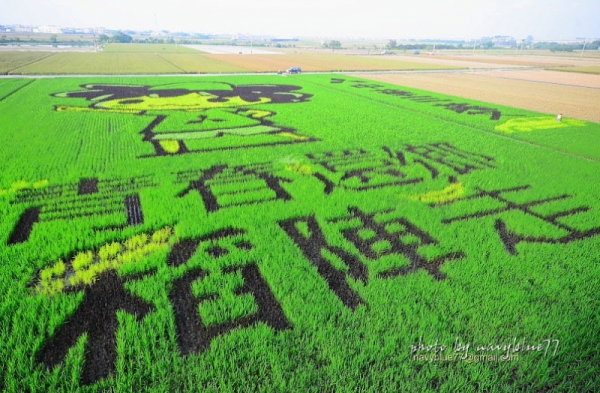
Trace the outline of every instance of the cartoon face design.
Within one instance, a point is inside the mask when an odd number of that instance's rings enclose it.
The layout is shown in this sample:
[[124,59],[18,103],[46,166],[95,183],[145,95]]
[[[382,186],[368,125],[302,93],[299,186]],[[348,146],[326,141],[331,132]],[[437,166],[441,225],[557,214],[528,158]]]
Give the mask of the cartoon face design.
[[192,82],[188,83],[152,86],[110,85],[82,85],[80,91],[57,93],[52,96],[60,98],[77,98],[93,102],[87,106],[74,106],[56,105],[55,110],[61,112],[91,112],[154,116],[154,118],[146,128],[140,131],[143,136],[143,141],[152,143],[158,156],[272,145],[316,141],[316,139],[298,134],[295,129],[276,125],[269,118],[276,114],[267,108],[251,109],[249,107],[267,104],[289,104],[306,102],[313,95],[299,92],[301,86],[285,85],[244,85],[240,86],[219,82]]
[[181,96],[171,97],[161,97],[155,94],[144,96],[103,101],[93,105],[94,108],[122,111],[122,110],[135,112],[150,111],[202,111],[217,108],[222,108],[241,107],[260,104],[265,104],[271,102],[271,99],[262,96],[258,101],[252,102],[246,101],[240,97],[227,97],[221,98],[215,95],[209,93],[199,92],[193,92]]

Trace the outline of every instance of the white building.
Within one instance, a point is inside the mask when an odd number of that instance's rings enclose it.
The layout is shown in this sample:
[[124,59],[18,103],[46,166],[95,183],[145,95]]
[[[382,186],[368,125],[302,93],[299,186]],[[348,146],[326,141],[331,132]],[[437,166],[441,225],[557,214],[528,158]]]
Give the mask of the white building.
[[44,33],[53,34],[60,34],[63,32],[62,31],[59,27],[55,26],[38,26],[38,28],[33,30],[35,31],[34,32]]

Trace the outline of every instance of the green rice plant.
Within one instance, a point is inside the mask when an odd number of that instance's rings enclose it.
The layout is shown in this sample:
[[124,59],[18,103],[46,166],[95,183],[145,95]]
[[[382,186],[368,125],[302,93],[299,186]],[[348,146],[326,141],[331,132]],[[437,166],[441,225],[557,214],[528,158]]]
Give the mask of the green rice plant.
[[21,190],[33,188],[34,189],[38,189],[46,187],[49,185],[49,181],[46,179],[42,180],[33,182],[29,182],[24,180],[20,180],[12,183],[10,187],[6,189],[0,189],[0,196],[5,195],[13,194]]
[[[292,392],[483,391],[596,391],[598,308],[600,229],[598,125],[587,122],[556,127],[554,116],[369,81],[347,75],[307,74],[280,76],[43,78],[26,85],[0,83],[0,134],[0,190],[0,262],[0,352],[3,356],[0,385],[4,391],[288,391]],[[191,114],[181,105],[197,103],[190,94],[213,98],[213,106]],[[141,97],[165,95],[166,108],[139,109]],[[232,127],[251,127],[261,121],[263,133],[218,134]],[[229,99],[254,103],[228,108],[218,106]],[[519,342],[518,358],[500,359]],[[73,64],[87,71],[101,65]],[[431,355],[453,356],[453,360],[432,359]],[[369,64],[348,60],[343,67]],[[321,56],[306,57],[316,67]],[[270,91],[271,102],[260,101]],[[151,131],[165,139],[151,139]],[[170,152],[168,140],[178,145]]]
[[112,258],[116,256],[121,250],[121,244],[115,242],[101,247],[98,252],[98,256],[100,260],[107,260]]
[[143,233],[132,237],[121,243],[115,242],[103,245],[97,252],[89,251],[79,252],[73,259],[68,268],[61,259],[50,267],[40,271],[40,283],[36,288],[36,293],[50,296],[54,295],[69,287],[76,287],[82,285],[92,285],[99,275],[109,270],[119,270],[123,265],[138,263],[154,253],[168,249],[173,236],[172,228],[166,227],[156,231],[149,236]]
[[299,162],[296,162],[292,164],[287,164],[285,167],[286,170],[289,171],[301,174],[302,175],[311,175],[312,173],[312,168],[307,164],[303,164]]
[[126,249],[131,250],[135,250],[142,247],[148,240],[148,238],[146,234],[141,234],[131,238],[124,242],[124,245]]
[[75,271],[84,269],[92,263],[94,258],[92,253],[93,252],[89,251],[87,252],[83,252],[76,255],[72,262],[72,266]]

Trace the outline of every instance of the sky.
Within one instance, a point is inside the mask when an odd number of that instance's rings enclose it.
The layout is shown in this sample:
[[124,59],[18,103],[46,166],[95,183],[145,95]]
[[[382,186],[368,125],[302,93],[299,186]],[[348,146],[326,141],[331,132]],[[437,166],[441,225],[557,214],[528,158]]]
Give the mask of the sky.
[[102,27],[114,29],[188,31],[186,32],[267,35],[286,37],[353,37],[398,39],[409,38],[477,38],[484,36],[509,35],[519,39],[531,35],[536,39],[572,39],[578,37],[600,38],[600,0],[594,0],[343,0],[236,0],[216,1],[173,0],[165,1],[137,0],[0,0],[0,24],[53,25],[64,27]]

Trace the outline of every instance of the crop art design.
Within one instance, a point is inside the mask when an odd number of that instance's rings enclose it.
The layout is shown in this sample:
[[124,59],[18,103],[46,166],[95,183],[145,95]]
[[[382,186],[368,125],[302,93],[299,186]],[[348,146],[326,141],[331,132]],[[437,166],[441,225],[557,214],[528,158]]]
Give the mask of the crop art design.
[[[529,185],[524,186],[493,190],[476,189],[476,193],[457,201],[451,201],[430,206],[434,208],[442,208],[447,205],[477,200],[492,200],[497,202],[498,207],[485,210],[478,210],[476,204],[471,203],[468,209],[473,212],[445,219],[441,222],[447,225],[461,221],[478,219],[486,217],[496,217],[494,227],[506,249],[511,255],[518,255],[516,246],[521,243],[531,243],[564,244],[599,235],[600,227],[595,227],[583,230],[560,221],[564,218],[586,212],[591,208],[587,206],[580,206],[568,209],[553,207],[551,203],[567,200],[573,196],[565,194],[552,197],[524,202],[516,202],[520,195],[515,197],[515,193],[521,193],[531,189]],[[524,234],[516,232],[502,215],[508,212],[520,212],[523,219],[532,223],[528,227],[542,227],[557,234],[555,236]],[[545,207],[549,209],[548,213],[537,210]]]
[[219,82],[197,83],[145,86],[111,85],[94,84],[82,85],[80,91],[56,93],[54,97],[81,99],[93,102],[87,106],[77,106],[55,105],[56,112],[81,112],[112,113],[136,116],[147,116],[152,118],[144,129],[139,132],[143,135],[143,141],[151,143],[155,151],[154,156],[161,156],[190,153],[195,153],[295,143],[313,142],[317,139],[299,133],[294,129],[277,124],[271,120],[277,113],[262,106],[269,104],[298,104],[308,101],[313,95],[299,92],[301,86],[287,85],[236,85]]
[[[442,254],[438,253],[434,258],[425,257],[418,252],[422,246],[434,247],[439,246],[439,242],[424,230],[402,217],[395,217],[392,210],[367,213],[356,207],[349,207],[347,216],[327,221],[321,225],[315,216],[299,217],[278,222],[279,225],[326,282],[330,289],[346,307],[354,310],[364,302],[347,281],[347,276],[366,285],[369,279],[369,272],[364,260],[374,263],[383,263],[387,256],[393,256],[394,265],[387,268],[378,268],[377,278],[384,279],[407,275],[419,270],[424,270],[436,280],[443,280],[447,276],[438,269],[447,261],[461,259],[466,255],[459,251]],[[351,253],[344,248],[331,244],[324,233],[324,227],[329,227],[342,235],[347,246],[357,251]],[[334,259],[342,262],[348,267],[347,274],[335,268]],[[408,265],[403,264],[408,259]]]
[[[519,109],[345,75],[321,74],[205,77],[65,78],[40,79],[0,101],[0,113],[11,113],[0,122],[0,153],[6,166],[0,173],[0,260],[2,264],[0,328],[0,352],[6,353],[0,373],[0,391],[273,391],[279,386],[291,391],[331,391],[350,379],[352,390],[405,391],[406,377],[421,390],[458,390],[471,377],[466,362],[476,362],[482,372],[498,371],[499,379],[480,388],[492,392],[498,381],[518,391],[587,391],[589,384],[560,380],[572,363],[552,361],[554,354],[585,353],[596,344],[588,331],[594,292],[595,267],[600,248],[599,149],[600,124]],[[165,53],[164,59],[194,65],[199,56]],[[535,343],[560,341],[552,355]],[[440,379],[419,373],[423,361]],[[439,352],[455,341],[453,359]],[[455,378],[443,378],[452,359]],[[523,319],[516,338],[507,330]],[[539,361],[550,366],[528,374]],[[14,87],[1,81],[0,90],[8,92]],[[585,374],[587,363],[573,371]],[[511,340],[510,353],[501,350]],[[479,309],[473,318],[474,298]]]
[[[245,230],[225,228],[196,239],[184,239],[174,245],[166,263],[172,268],[183,268],[186,272],[173,282],[173,288],[169,296],[175,318],[178,345],[180,353],[185,356],[208,350],[213,339],[237,328],[246,328],[262,322],[276,331],[283,331],[292,327],[266,281],[262,276],[256,262],[242,262],[246,255],[255,247],[245,237]],[[193,265],[190,261],[192,257],[199,258],[211,258],[219,267],[211,271]],[[215,319],[214,312],[219,308],[227,308],[230,319],[226,321]],[[201,285],[200,294],[192,289],[196,285]]]
[[379,150],[357,149],[307,154],[301,161],[290,159],[282,172],[272,161],[239,166],[215,165],[205,169],[177,172],[175,184],[188,185],[177,194],[177,198],[200,197],[208,214],[224,209],[281,201],[285,202],[295,200],[293,193],[285,187],[291,183],[304,183],[305,187],[314,187],[314,193],[321,193],[327,196],[336,191],[366,192],[386,188],[408,189],[415,185],[426,184],[431,191],[423,196],[399,194],[401,198],[431,202],[436,202],[456,199],[464,194],[465,186],[458,178],[477,170],[496,169],[495,163],[492,157],[462,150],[448,143],[434,143],[423,145],[406,145],[398,149],[383,147]]
[[362,81],[354,81],[353,88],[362,89],[369,89],[381,94],[394,96],[400,99],[420,103],[433,105],[435,107],[440,107],[458,114],[479,115],[488,116],[490,120],[496,121],[500,119],[502,115],[501,111],[495,108],[487,107],[461,102],[455,102],[449,99],[443,99],[427,95],[422,95],[399,89],[391,89],[379,84],[369,83],[365,83]]
[[460,149],[451,144],[442,142],[423,145],[407,145],[399,149],[392,149],[388,147],[382,147],[380,152],[360,149],[314,154],[308,154],[306,158],[323,169],[313,168],[312,175],[324,184],[324,193],[329,194],[336,188],[357,191],[367,191],[382,188],[435,182],[441,179],[449,184],[459,183],[456,176],[466,175],[475,170],[494,169],[495,165],[492,157],[479,154]]
[[[250,328],[262,322],[277,332],[292,329],[291,325],[255,262],[247,258],[254,245],[246,239],[244,230],[227,227],[196,238],[177,239],[169,226],[150,234],[139,234],[123,242],[106,244],[98,252],[88,251],[77,254],[72,262],[65,263],[61,260],[39,273],[39,282],[35,290],[38,295],[53,296],[60,293],[75,293],[83,291],[83,301],[45,341],[36,354],[36,361],[50,369],[62,363],[70,350],[83,335],[87,333],[84,363],[80,381],[81,385],[90,385],[115,373],[117,356],[117,330],[119,326],[117,311],[121,310],[134,315],[138,324],[148,315],[158,310],[158,306],[143,300],[127,288],[128,283],[143,280],[166,280],[162,283],[169,288],[168,299],[170,307],[167,311],[174,316],[178,349],[182,357],[208,351],[213,340],[237,329]],[[171,271],[166,276],[158,273],[156,267],[145,268],[143,273],[117,274],[124,265],[142,265],[145,257],[153,253],[166,252],[166,257],[159,269]]]
[[230,167],[226,165],[217,165],[203,171],[187,171],[177,173],[177,183],[189,183],[188,187],[177,196],[181,198],[196,190],[201,197],[208,213],[212,213],[227,207],[240,206],[262,203],[277,200],[287,201],[292,199],[291,195],[282,187],[282,183],[291,183],[292,180],[275,175],[272,163],[261,163],[249,165]]
[[118,229],[127,226],[136,226],[144,223],[144,217],[138,192],[142,189],[153,187],[157,185],[149,174],[136,178],[99,180],[95,178],[83,178],[77,183],[61,184],[49,186],[42,188],[25,188],[17,191],[15,200],[10,204],[27,206],[15,226],[6,244],[11,245],[27,242],[36,223],[49,222],[59,220],[69,220],[94,216],[109,216],[115,214],[124,214],[126,221],[103,227],[102,229]]
[[587,123],[584,121],[573,119],[565,119],[559,122],[557,122],[554,116],[539,116],[541,117],[521,118],[517,118],[511,119],[502,124],[496,126],[495,130],[507,133],[520,132],[529,132],[533,131],[553,129],[569,127],[584,127]]

